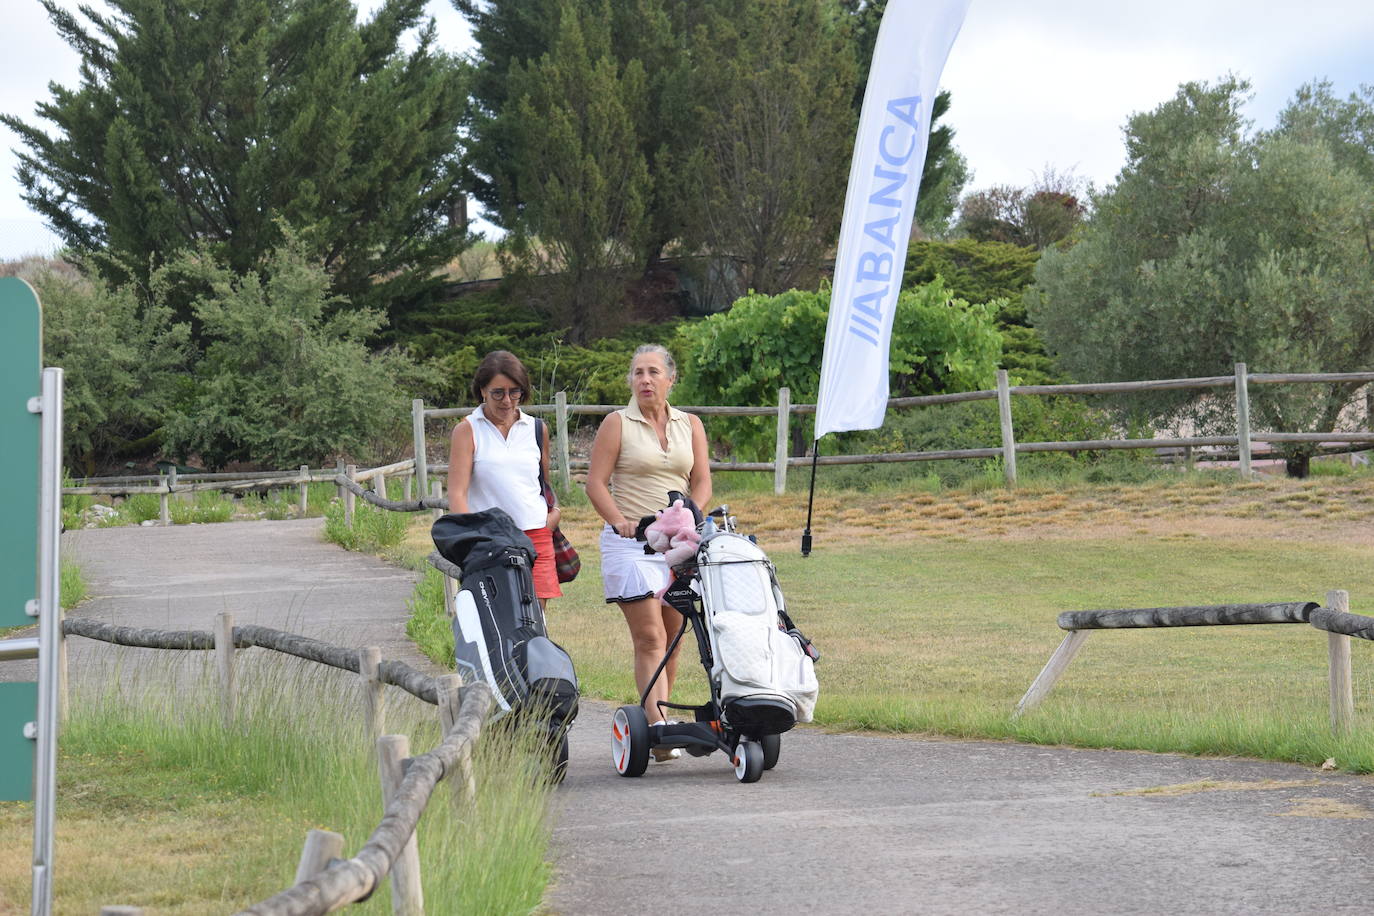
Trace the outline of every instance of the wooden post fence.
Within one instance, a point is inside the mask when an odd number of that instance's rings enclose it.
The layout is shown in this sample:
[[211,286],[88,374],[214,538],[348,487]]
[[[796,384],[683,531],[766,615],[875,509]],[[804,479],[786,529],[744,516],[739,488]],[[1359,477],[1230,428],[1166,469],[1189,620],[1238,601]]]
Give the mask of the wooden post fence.
[[[1340,736],[1348,735],[1354,720],[1353,692],[1351,666],[1351,636],[1328,631],[1329,690],[1330,694],[1330,717],[1333,734]],[[1346,590],[1329,590],[1326,595],[1326,606],[1333,611],[1340,613],[1349,613],[1349,596]]]
[[1319,606],[1314,602],[1279,603],[1094,610],[1060,613],[1057,625],[1068,634],[1018,703],[1013,713],[1014,718],[1035,707],[1044,699],[1077,653],[1091,630],[1261,624],[1306,623]]
[[235,652],[233,628],[233,614],[223,611],[216,616],[214,632],[215,653],[220,682],[222,719],[226,730],[233,727],[235,716],[234,666]]
[[774,491],[778,496],[786,492],[787,461],[789,456],[790,426],[789,420],[791,408],[789,387],[781,387],[778,392],[778,408],[775,453]]
[[344,837],[338,833],[312,828],[308,833],[295,876],[294,884],[299,884],[327,869],[331,861],[342,857],[344,846]]
[[421,495],[428,491],[428,470],[425,429],[425,412],[423,399],[412,399],[412,426],[415,466],[418,490]]
[[384,686],[380,676],[381,660],[381,652],[379,647],[365,647],[359,650],[359,674],[364,700],[365,723],[369,739],[374,741],[385,732],[386,710],[386,700]]
[[567,400],[565,391],[560,390],[555,395],[555,417],[559,450],[559,458],[558,467],[565,492],[571,489],[573,483],[570,465]]
[[299,515],[304,517],[308,510],[308,491],[310,479],[310,470],[309,465],[301,465],[299,469],[300,480],[298,488],[298,507]]
[[[461,709],[461,689],[464,683],[461,675],[454,673],[436,677],[437,706],[442,736],[447,736],[459,720]],[[470,756],[466,751],[460,759],[459,772],[456,777],[451,774],[447,777],[451,792],[451,801],[457,815],[462,816],[465,805],[472,803],[476,797],[476,787]]]
[[[392,911],[397,916],[422,916],[424,910],[417,839],[412,831],[391,869]],[[385,808],[391,806],[396,799],[404,776],[404,760],[409,757],[409,738],[404,735],[383,735],[377,742],[380,779]]]
[[159,521],[162,526],[169,526],[171,522],[170,518],[169,503],[170,495],[172,491],[173,479],[172,474],[176,471],[173,467],[164,480],[159,496]]
[[1251,449],[1248,392],[1248,375],[1245,362],[1235,363],[1235,379],[1239,474],[1244,479],[1248,479],[1252,476],[1251,467]]
[[997,372],[997,399],[998,403],[1005,477],[1008,487],[1015,487],[1017,482],[1016,445],[1012,420],[1009,379],[1007,371],[1000,368]]
[[[352,490],[346,487],[343,490],[344,516],[345,526],[351,530],[353,526],[356,496]],[[350,464],[345,466],[345,475],[349,481],[355,481],[357,470],[356,465]]]

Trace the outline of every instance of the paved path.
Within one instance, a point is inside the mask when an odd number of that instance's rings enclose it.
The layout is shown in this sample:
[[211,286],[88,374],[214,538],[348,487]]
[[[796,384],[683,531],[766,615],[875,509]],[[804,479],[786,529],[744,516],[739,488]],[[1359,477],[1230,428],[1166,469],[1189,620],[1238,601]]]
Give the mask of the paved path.
[[[557,879],[549,903],[566,914],[737,913],[1105,914],[1110,913],[1368,913],[1374,911],[1374,873],[1369,864],[1374,838],[1374,780],[1263,762],[987,743],[838,735],[803,728],[785,736],[778,766],[753,785],[739,784],[720,754],[651,765],[642,778],[616,776],[610,761],[610,706],[588,703],[573,732],[571,763],[556,829]],[[1115,792],[1223,780],[1244,786],[1176,795],[1119,795]]]
[[[158,527],[119,527],[75,530],[64,533],[62,550],[81,566],[91,597],[69,613],[119,625],[182,630],[212,630],[217,613],[231,612],[236,625],[256,624],[294,632],[344,646],[378,645],[384,658],[400,659],[422,671],[434,670],[403,634],[416,574],[367,555],[347,552],[321,539],[322,518]],[[95,663],[111,653],[109,645],[74,636],[69,644],[71,678],[78,682],[89,661],[96,671],[106,666]],[[6,664],[4,679],[34,678],[33,668]],[[166,658],[163,650],[119,649],[134,659]]]
[[[1002,744],[833,735],[802,728],[784,737],[781,762],[756,785],[739,785],[720,755],[653,765],[641,779],[621,779],[609,765],[609,706],[588,701],[572,733],[569,777],[556,798],[555,877],[547,908],[561,914],[754,913],[1326,913],[1374,911],[1374,877],[1368,863],[1374,836],[1374,780],[1279,764]],[[134,626],[208,629],[216,612],[231,610],[239,623],[261,623],[351,645],[380,644],[385,654],[424,666],[402,635],[413,574],[319,541],[319,520],[71,532],[64,547],[82,563],[94,597],[74,612]],[[1180,794],[1116,794],[1207,781],[1232,786]],[[73,639],[73,672],[85,649]]]

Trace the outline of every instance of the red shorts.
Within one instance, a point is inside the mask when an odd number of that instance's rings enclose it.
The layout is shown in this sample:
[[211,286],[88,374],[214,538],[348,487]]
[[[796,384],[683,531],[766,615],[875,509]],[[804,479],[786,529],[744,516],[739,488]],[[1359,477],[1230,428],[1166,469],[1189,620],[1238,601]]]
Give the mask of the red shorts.
[[546,527],[535,528],[524,532],[533,542],[537,555],[532,571],[536,596],[541,599],[561,598],[562,592],[557,577],[554,561],[551,530]]

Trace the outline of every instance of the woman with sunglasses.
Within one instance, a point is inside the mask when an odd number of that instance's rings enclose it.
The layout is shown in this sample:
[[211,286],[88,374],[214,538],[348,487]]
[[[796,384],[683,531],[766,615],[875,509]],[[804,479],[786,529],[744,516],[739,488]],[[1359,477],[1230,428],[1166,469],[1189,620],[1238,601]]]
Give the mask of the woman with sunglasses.
[[542,604],[562,594],[555,570],[551,532],[559,523],[560,509],[546,505],[539,478],[548,472],[548,436],[536,437],[536,420],[519,408],[530,389],[526,367],[510,352],[501,350],[487,354],[477,368],[470,390],[480,405],[454,428],[451,438],[448,486],[450,512],[465,513],[500,507],[532,541],[537,554],[533,568],[535,591]]

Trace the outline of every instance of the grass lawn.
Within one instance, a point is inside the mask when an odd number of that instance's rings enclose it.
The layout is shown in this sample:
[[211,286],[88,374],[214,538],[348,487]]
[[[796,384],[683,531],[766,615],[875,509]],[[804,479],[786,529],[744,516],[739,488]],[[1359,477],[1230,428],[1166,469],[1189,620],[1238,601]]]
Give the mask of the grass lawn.
[[[817,723],[830,727],[1262,757],[1319,763],[1332,756],[1343,769],[1374,772],[1374,645],[1353,645],[1357,730],[1339,742],[1329,732],[1325,634],[1303,624],[1094,632],[1044,705],[1015,722],[1009,713],[1064,636],[1054,622],[1062,610],[1322,600],[1329,588],[1349,590],[1352,612],[1374,615],[1374,479],[1364,477],[1242,482],[1215,472],[1138,485],[1026,487],[1013,491],[827,493],[817,499],[812,556],[798,555],[806,505],[793,494],[775,497],[717,482],[717,501],[726,501],[774,560],[793,617],[822,650]],[[618,702],[634,700],[628,635],[617,609],[601,601],[595,517],[575,499],[565,510],[564,530],[582,553],[584,572],[549,609],[549,631],[573,656],[585,694]],[[689,639],[676,699],[699,703],[706,686]],[[409,535],[412,552],[428,552],[426,524]],[[447,637],[445,622],[433,620],[433,639]]]

